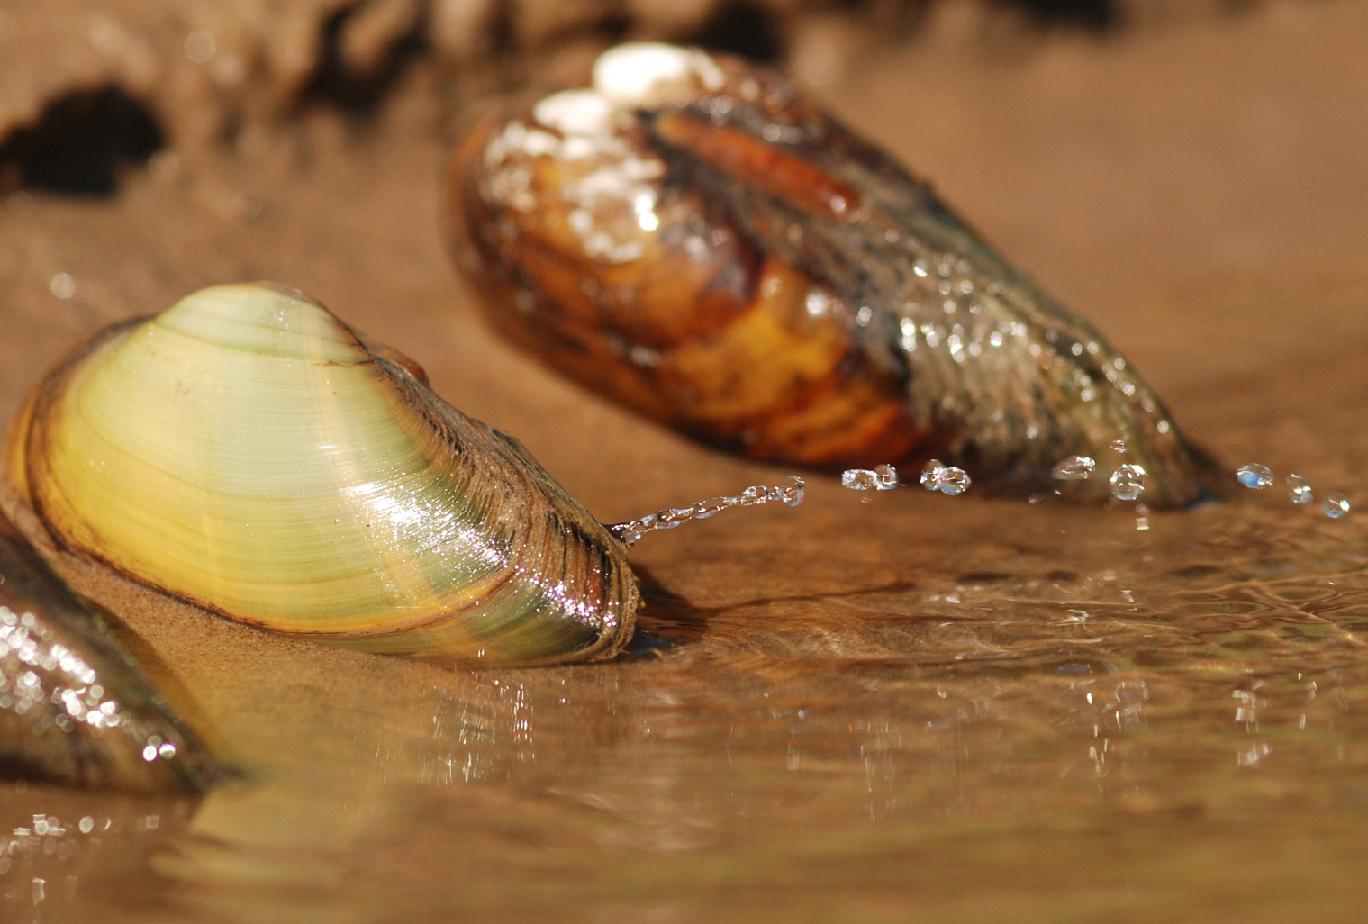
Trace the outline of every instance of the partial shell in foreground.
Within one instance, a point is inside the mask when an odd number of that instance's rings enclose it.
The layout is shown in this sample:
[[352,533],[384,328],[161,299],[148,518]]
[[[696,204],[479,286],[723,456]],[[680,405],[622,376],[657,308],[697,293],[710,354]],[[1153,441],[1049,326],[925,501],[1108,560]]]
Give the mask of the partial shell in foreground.
[[631,638],[638,601],[637,585],[620,543],[552,480],[517,442],[453,409],[402,366],[382,357],[324,307],[297,292],[267,285],[230,285],[197,291],[160,315],[115,326],[76,351],[36,388],[11,435],[7,475],[60,545],[216,614],[267,629],[373,651],[452,661],[530,664],[610,657]]
[[0,511],[0,777],[87,788],[141,791],[198,791],[220,775],[206,748],[149,686],[138,668],[108,632],[100,617],[79,601],[29,547],[4,512]]

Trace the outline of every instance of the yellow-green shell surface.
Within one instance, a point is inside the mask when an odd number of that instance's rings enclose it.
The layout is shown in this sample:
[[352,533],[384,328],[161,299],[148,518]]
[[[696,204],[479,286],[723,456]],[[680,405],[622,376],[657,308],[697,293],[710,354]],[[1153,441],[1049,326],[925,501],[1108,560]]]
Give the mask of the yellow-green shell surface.
[[40,385],[14,435],[10,473],[59,542],[153,586],[239,621],[378,651],[455,660],[536,663],[609,656],[631,635],[638,600],[636,583],[617,540],[553,481],[515,441],[457,412],[397,365],[375,355],[348,326],[299,293],[262,284],[202,289],[157,317],[111,329],[77,352]]

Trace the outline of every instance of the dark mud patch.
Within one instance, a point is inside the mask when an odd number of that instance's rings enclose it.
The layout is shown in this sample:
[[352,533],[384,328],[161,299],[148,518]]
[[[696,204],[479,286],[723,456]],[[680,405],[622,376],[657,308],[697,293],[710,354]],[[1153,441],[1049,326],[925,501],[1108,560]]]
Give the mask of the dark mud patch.
[[114,193],[123,172],[142,165],[166,144],[166,135],[154,110],[114,85],[93,90],[72,92],[52,100],[33,123],[15,130],[0,140],[0,193],[23,189],[81,196],[102,196]]

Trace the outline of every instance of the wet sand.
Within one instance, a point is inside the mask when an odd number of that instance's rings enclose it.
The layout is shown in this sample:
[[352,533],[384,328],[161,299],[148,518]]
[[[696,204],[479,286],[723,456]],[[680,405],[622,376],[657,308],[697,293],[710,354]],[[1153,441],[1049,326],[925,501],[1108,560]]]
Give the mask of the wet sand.
[[[35,786],[0,787],[0,832],[22,827],[0,868],[6,910],[44,920],[437,920],[476,914],[584,919],[1133,920],[1350,920],[1367,898],[1358,851],[1368,834],[1368,518],[1368,363],[1368,180],[1361,41],[1368,15],[1355,3],[1273,5],[1224,23],[1192,22],[1103,38],[1064,34],[1000,48],[946,29],[874,55],[821,91],[839,113],[922,172],[999,247],[1092,320],[1141,368],[1189,433],[1231,465],[1256,460],[1356,498],[1361,508],[1339,523],[1290,504],[1281,488],[1188,513],[1154,514],[1140,533],[1133,512],[898,492],[867,499],[818,480],[803,507],[727,513],[697,527],[645,538],[633,554],[646,580],[645,630],[666,645],[597,667],[468,672],[317,647],[206,618],[67,564],[67,578],[127,616],[134,649],[240,775],[198,804],[76,794]],[[445,158],[438,106],[419,90],[395,98],[364,129],[322,110],[236,154],[164,153],[107,199],[22,194],[0,201],[0,415],[8,420],[28,386],[80,337],[109,320],[157,310],[209,282],[265,278],[294,284],[426,366],[438,391],[467,412],[515,435],[605,522],[783,477],[789,470],[755,466],[688,443],[568,385],[501,343],[481,323],[443,253],[437,188]],[[38,813],[60,819],[62,836],[33,834]]]

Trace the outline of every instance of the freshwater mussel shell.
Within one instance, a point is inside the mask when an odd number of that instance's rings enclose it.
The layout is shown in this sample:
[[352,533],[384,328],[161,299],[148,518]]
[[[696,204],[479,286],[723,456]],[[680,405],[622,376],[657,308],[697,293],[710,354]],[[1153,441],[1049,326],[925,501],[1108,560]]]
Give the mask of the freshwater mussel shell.
[[0,777],[94,789],[197,792],[221,775],[202,740],[188,728],[150,686],[141,669],[112,635],[104,619],[72,594],[27,543],[5,512],[0,511]]
[[[596,62],[593,86],[506,108],[477,122],[458,147],[451,171],[449,213],[454,254],[497,327],[559,370],[599,392],[695,436],[765,460],[832,468],[893,462],[914,466],[933,456],[969,467],[978,483],[1025,493],[1048,485],[1053,464],[1074,454],[1115,459],[1109,446],[1124,439],[1128,461],[1148,469],[1147,501],[1180,506],[1201,497],[1211,480],[1210,461],[1187,443],[1158,397],[1088,322],[1070,312],[995,252],[924,183],[778,75],[727,56],[654,44],[632,44],[607,52]],[[1074,494],[1106,497],[1105,479],[1095,479]]]
[[301,293],[269,285],[234,285],[203,289],[156,316],[115,325],[75,352],[36,387],[12,432],[7,475],[60,547],[215,614],[259,627],[367,650],[451,662],[535,664],[610,657],[629,641],[635,619],[637,586],[621,543],[552,480],[516,441],[452,409],[402,365],[378,355],[347,325]]

